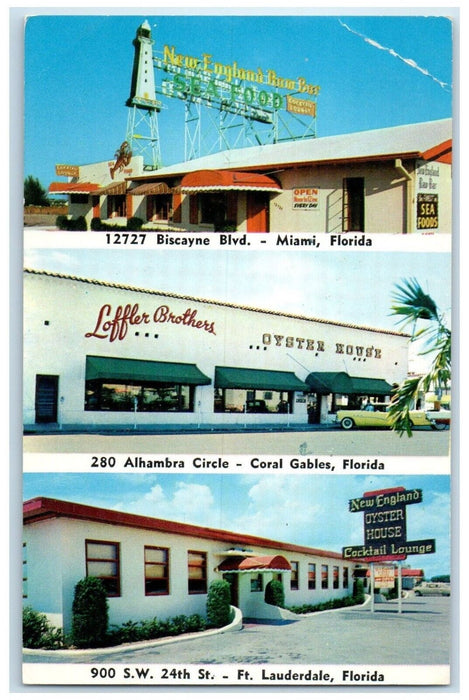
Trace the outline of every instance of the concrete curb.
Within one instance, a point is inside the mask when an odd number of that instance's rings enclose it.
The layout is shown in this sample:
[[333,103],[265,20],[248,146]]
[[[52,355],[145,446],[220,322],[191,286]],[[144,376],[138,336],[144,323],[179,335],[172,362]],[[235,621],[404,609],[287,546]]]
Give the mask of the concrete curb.
[[200,632],[190,633],[158,639],[101,648],[51,650],[41,649],[31,649],[23,648],[23,654],[26,656],[56,656],[62,658],[65,656],[76,657],[87,655],[107,655],[118,652],[135,651],[143,649],[172,644],[183,641],[189,641],[239,630],[243,627],[242,611],[231,605],[232,612],[234,613],[232,621],[227,625],[221,628],[207,630]]

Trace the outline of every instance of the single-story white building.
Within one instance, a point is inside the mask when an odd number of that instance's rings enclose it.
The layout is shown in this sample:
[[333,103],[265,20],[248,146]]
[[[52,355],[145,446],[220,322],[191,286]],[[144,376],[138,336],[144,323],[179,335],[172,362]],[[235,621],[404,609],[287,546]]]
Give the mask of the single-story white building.
[[145,172],[140,156],[130,160],[128,166],[114,172],[118,159],[106,163],[59,168],[58,172],[68,175],[68,180],[51,183],[49,193],[68,195],[70,217],[85,216],[89,227],[93,218],[125,222],[135,216],[153,228],[204,231],[354,233],[452,233],[452,119],[445,119],[361,132],[234,149]]
[[164,619],[180,614],[205,614],[208,588],[213,581],[223,578],[230,582],[233,605],[241,610],[244,617],[275,618],[275,609],[264,601],[266,584],[273,579],[282,580],[286,606],[313,604],[336,598],[342,598],[352,593],[354,573],[365,577],[367,568],[352,560],[344,560],[340,554],[244,534],[168,521],[49,498],[39,497],[24,502],[23,595],[24,605],[46,614],[52,624],[68,631],[70,627],[74,589],[77,582],[87,576],[98,576],[106,587],[109,603],[109,621],[111,625],[157,617]]
[[394,386],[407,377],[409,336],[403,333],[220,302],[54,273],[26,270],[24,280],[24,425],[27,430],[50,424],[65,426],[116,426],[125,427],[163,425],[189,426],[266,424],[281,426],[333,422],[339,407],[360,408],[366,398],[388,403]]

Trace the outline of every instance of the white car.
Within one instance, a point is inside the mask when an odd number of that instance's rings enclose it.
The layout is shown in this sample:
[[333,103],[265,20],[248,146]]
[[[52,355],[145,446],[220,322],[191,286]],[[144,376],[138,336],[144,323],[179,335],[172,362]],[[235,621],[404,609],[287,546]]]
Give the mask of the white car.
[[435,595],[450,596],[451,592],[449,583],[437,582],[422,582],[413,589],[416,596],[420,596]]

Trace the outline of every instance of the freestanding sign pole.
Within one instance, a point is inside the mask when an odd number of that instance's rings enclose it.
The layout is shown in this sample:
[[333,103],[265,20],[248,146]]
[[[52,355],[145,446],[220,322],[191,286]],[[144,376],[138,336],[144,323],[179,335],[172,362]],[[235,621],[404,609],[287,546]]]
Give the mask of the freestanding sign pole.
[[402,563],[399,559],[398,564],[398,613],[402,613]]
[[374,562],[371,562],[371,572],[370,570],[371,576],[370,575],[371,581],[370,580],[371,589],[371,612],[374,613],[375,611],[374,591],[375,585],[375,577],[374,566]]

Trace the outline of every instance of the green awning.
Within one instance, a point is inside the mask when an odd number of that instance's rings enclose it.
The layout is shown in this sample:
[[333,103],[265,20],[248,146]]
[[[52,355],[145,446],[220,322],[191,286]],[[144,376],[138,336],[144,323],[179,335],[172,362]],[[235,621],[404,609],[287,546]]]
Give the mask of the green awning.
[[312,392],[320,394],[329,394],[333,393],[340,394],[349,394],[354,393],[352,378],[345,372],[319,372],[317,373],[311,373],[306,377],[306,382]]
[[354,389],[354,393],[372,396],[382,395],[383,396],[391,394],[394,388],[383,379],[367,378],[351,377]]
[[383,379],[377,378],[370,378],[352,377],[345,372],[319,372],[308,375],[306,381],[312,392],[322,394],[360,394],[372,396],[377,395],[390,395],[394,388]]
[[99,379],[111,382],[123,382],[142,381],[188,385],[207,385],[211,383],[210,378],[203,374],[195,364],[177,363],[141,360],[96,356],[86,356],[86,380],[94,380]]
[[309,387],[297,378],[294,373],[285,371],[261,370],[246,368],[224,367],[215,367],[215,387],[225,389],[253,389],[277,391],[308,391]]

